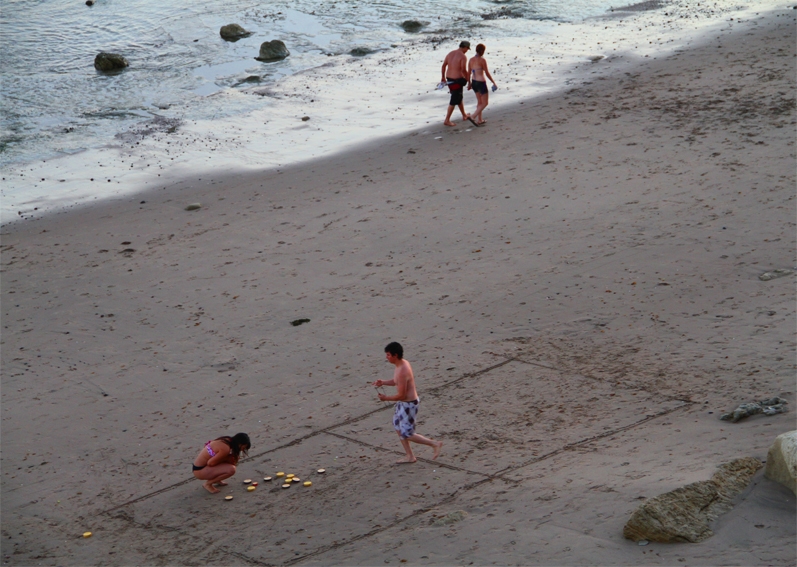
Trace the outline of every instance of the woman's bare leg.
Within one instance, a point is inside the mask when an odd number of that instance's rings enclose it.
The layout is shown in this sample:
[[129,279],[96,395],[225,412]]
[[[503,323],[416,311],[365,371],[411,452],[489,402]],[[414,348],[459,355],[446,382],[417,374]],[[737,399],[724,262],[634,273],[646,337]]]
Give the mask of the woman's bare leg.
[[212,485],[216,484],[227,485],[222,481],[234,475],[236,471],[236,466],[228,463],[204,468],[198,471],[194,471],[194,475],[197,479],[205,481],[202,486],[211,493],[219,493],[219,490]]

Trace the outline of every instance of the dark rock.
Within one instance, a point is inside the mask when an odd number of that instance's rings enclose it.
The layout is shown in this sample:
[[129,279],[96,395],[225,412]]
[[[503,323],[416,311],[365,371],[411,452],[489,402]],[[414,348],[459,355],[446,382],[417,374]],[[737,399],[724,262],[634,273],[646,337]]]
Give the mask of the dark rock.
[[416,33],[420,31],[426,24],[417,20],[406,20],[399,25],[403,30],[408,33]]
[[310,120],[310,117],[308,116],[304,116],[300,119],[303,121],[305,121],[305,122]]
[[360,46],[354,48],[350,51],[350,55],[357,57],[360,57],[375,53],[375,51],[369,48]]
[[113,53],[102,52],[97,54],[94,61],[95,68],[104,72],[120,70],[129,66],[128,62],[122,55]]
[[93,0],[86,0],[85,4],[88,6],[93,6],[94,2]]
[[290,322],[292,326],[297,326],[301,325],[305,323],[309,323],[311,319],[303,318],[302,319],[298,319]]
[[635,511],[623,529],[624,537],[636,541],[646,540],[666,543],[685,542],[697,543],[705,540],[714,535],[708,525],[721,514],[731,509],[733,498],[745,489],[753,476],[763,465],[759,460],[752,457],[745,457],[723,464],[710,480],[696,482],[648,500]]
[[221,27],[220,30],[220,35],[224,40],[229,41],[236,41],[241,38],[250,36],[253,33],[246,30],[238,24],[229,24]]
[[289,56],[290,53],[284,43],[279,40],[272,40],[261,44],[259,54],[255,59],[262,61],[274,61],[283,59]]

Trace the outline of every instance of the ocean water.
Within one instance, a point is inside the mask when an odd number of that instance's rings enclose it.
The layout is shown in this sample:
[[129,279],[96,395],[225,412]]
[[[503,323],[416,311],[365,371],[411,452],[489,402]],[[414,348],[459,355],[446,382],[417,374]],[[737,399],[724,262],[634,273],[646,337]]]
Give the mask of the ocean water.
[[[279,167],[422,127],[426,135],[451,136],[440,128],[448,95],[435,89],[443,56],[463,39],[487,44],[487,58],[500,89],[491,98],[494,107],[561,88],[580,80],[686,47],[708,29],[737,25],[759,12],[785,6],[769,0],[699,2],[650,0],[628,6],[605,0],[421,0],[413,2],[356,0],[212,1],[96,0],[93,6],[59,0],[4,0],[0,17],[0,167],[2,171],[0,221],[37,217],[51,210],[99,199],[117,197],[165,185],[164,179],[210,171]],[[131,66],[119,73],[105,74],[94,70],[93,59],[100,50],[124,54]],[[255,61],[260,43],[273,39],[283,40],[292,54],[280,62]],[[238,23],[253,34],[235,42],[222,41],[218,28],[227,23]],[[410,34],[400,25],[408,19],[422,22],[421,30]]]

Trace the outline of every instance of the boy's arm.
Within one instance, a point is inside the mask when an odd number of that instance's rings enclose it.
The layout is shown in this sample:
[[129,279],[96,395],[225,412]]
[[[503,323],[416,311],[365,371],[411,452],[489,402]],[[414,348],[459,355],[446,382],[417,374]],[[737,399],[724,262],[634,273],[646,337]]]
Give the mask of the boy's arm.
[[392,379],[387,381],[379,380],[377,380],[372,384],[377,387],[386,386],[395,386],[395,381],[396,380]]
[[388,396],[380,397],[383,401],[400,401],[404,400],[406,395],[407,382],[406,369],[401,369],[398,374],[397,379],[392,380],[395,384],[397,391],[396,395],[392,396]]

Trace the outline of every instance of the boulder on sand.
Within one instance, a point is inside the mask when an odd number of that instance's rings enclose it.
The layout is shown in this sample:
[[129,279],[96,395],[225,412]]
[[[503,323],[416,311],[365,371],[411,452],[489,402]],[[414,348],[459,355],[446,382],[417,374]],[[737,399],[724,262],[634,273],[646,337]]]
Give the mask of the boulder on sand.
[[765,476],[784,485],[797,495],[797,430],[781,434],[775,440],[768,452],[765,471]]
[[220,28],[220,35],[224,40],[231,41],[235,41],[242,38],[253,34],[239,25],[234,23],[225,25]]
[[103,72],[119,70],[128,67],[129,63],[122,55],[113,53],[102,52],[97,54],[94,61],[95,68]]
[[284,43],[279,40],[272,40],[261,44],[259,54],[255,59],[262,61],[274,61],[286,58],[290,53]]
[[632,515],[623,530],[623,536],[634,541],[646,540],[667,543],[704,541],[713,535],[708,523],[714,520],[721,514],[731,509],[733,498],[747,487],[752,477],[763,465],[759,460],[752,457],[745,457],[723,464],[710,480],[696,482],[658,496],[642,504]]

